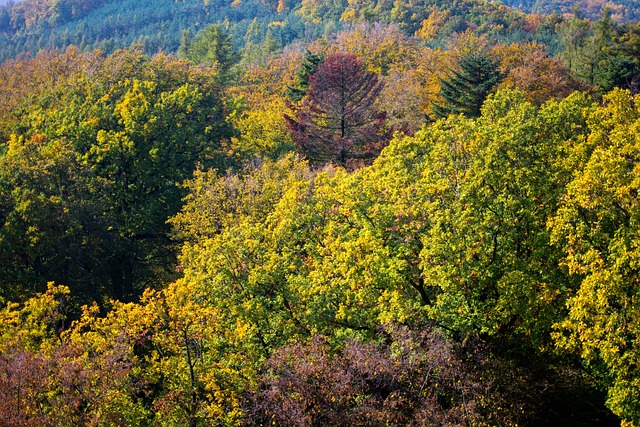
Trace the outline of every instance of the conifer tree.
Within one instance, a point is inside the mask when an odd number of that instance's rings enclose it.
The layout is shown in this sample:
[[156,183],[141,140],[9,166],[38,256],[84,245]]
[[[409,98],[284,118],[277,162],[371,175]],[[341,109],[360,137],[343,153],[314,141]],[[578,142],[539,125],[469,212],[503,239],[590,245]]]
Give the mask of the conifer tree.
[[300,152],[312,163],[318,165],[332,163],[351,169],[370,162],[377,156],[390,137],[392,131],[384,128],[386,113],[377,111],[374,105],[383,87],[383,82],[378,80],[378,76],[365,70],[363,63],[352,54],[342,53],[335,53],[328,56],[324,62],[310,78],[310,87],[301,105],[295,109],[295,117],[285,116],[287,126]]
[[434,104],[433,111],[437,117],[445,117],[450,114],[463,114],[469,117],[480,117],[480,110],[484,101],[493,88],[500,82],[503,76],[499,69],[499,63],[485,52],[470,52],[461,59],[458,65],[459,70],[452,71],[450,77],[441,81],[440,94],[444,102],[443,104]]
[[220,24],[212,24],[196,35],[193,41],[188,47],[187,58],[197,64],[208,63],[217,63],[219,78],[222,82],[228,80],[231,68],[234,64],[238,62],[239,57],[232,44],[231,36],[226,33]]
[[309,77],[314,74],[323,61],[322,55],[314,54],[307,49],[304,59],[301,64],[300,68],[296,74],[295,86],[291,86],[287,87],[286,95],[291,101],[298,102],[302,100],[310,86]]
[[191,49],[192,37],[192,33],[188,28],[182,31],[180,46],[177,53],[179,58],[188,58]]

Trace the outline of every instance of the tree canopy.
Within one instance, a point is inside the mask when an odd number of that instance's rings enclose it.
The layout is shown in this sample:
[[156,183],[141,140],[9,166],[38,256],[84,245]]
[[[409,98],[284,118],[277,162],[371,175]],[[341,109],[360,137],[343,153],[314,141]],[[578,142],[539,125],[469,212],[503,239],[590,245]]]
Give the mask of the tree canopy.
[[0,7],[0,59],[0,111],[0,426],[125,426],[502,425],[640,425],[638,356],[637,183],[638,168],[640,27],[612,3],[595,21],[591,10],[571,15],[522,13],[495,2],[427,0],[321,2],[314,0],[156,1],[25,0]]
[[[164,254],[173,245],[168,237],[167,218],[179,210],[184,192],[177,186],[199,166],[224,168],[228,166],[221,144],[229,134],[219,90],[211,80],[216,76],[165,56],[150,58],[138,51],[131,50],[93,59],[90,68],[66,69],[65,83],[43,92],[35,103],[27,105],[15,124],[6,145],[6,152],[0,159],[0,189],[3,217],[0,232],[3,279],[13,291],[41,290],[51,280],[67,283],[74,290],[93,300],[109,294],[121,298],[133,298],[152,280],[168,280],[172,275]],[[65,54],[72,62],[79,53],[72,50]]]

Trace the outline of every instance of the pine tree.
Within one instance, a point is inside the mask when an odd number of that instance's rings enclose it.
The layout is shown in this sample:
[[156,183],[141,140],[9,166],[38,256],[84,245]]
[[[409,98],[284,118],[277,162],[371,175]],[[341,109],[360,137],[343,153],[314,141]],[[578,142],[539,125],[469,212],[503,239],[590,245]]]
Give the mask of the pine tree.
[[192,40],[192,34],[190,29],[186,29],[182,31],[180,45],[177,53],[179,58],[188,58],[190,53]]
[[445,117],[450,114],[463,114],[469,117],[478,117],[484,101],[493,88],[500,82],[503,77],[498,67],[498,62],[485,52],[470,52],[461,59],[458,65],[459,70],[451,72],[450,77],[441,81],[440,95],[445,103],[441,104],[433,104],[433,110],[436,116]]
[[239,56],[233,47],[230,35],[226,33],[220,24],[212,24],[197,34],[193,41],[188,47],[187,58],[197,64],[208,63],[217,63],[219,74],[219,78],[222,82],[226,82],[229,78],[231,69],[234,64],[238,62]]
[[343,53],[335,53],[328,56],[309,79],[310,87],[301,105],[295,109],[295,117],[285,116],[287,126],[300,152],[315,165],[333,163],[351,169],[371,162],[379,153],[390,137],[392,131],[384,128],[386,113],[377,111],[374,104],[384,85],[376,74],[366,71],[361,61],[351,54]]
[[575,76],[591,84],[595,84],[595,71],[598,58],[597,59],[596,37],[593,31],[593,26],[588,19],[583,17],[579,9],[575,7],[573,17],[563,23],[560,29],[560,35],[564,48],[562,54],[568,67]]
[[301,64],[300,68],[296,74],[296,79],[295,86],[291,86],[287,87],[286,95],[291,101],[298,102],[304,98],[310,85],[309,77],[316,72],[319,66],[323,63],[323,59],[321,55],[315,54],[307,50],[304,58]]

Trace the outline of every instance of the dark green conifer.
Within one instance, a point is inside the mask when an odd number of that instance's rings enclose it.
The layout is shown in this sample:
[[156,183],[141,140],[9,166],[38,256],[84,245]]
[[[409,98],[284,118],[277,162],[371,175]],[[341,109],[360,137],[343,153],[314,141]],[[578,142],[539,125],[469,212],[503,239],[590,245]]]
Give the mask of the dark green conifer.
[[498,62],[484,52],[471,52],[462,58],[458,65],[459,70],[451,71],[450,76],[441,82],[440,94],[444,102],[440,104],[433,104],[434,113],[438,117],[445,117],[450,114],[463,114],[470,117],[478,117],[483,103],[490,92],[500,81],[503,77],[498,67]]
[[180,45],[177,53],[179,58],[188,58],[191,49],[190,49],[192,41],[192,33],[190,29],[186,29],[182,31]]
[[288,86],[285,94],[291,101],[298,102],[302,100],[306,94],[310,86],[310,76],[315,73],[319,66],[324,62],[324,58],[318,54],[314,54],[307,49],[304,59],[301,64],[300,68],[296,74],[296,79],[295,86]]

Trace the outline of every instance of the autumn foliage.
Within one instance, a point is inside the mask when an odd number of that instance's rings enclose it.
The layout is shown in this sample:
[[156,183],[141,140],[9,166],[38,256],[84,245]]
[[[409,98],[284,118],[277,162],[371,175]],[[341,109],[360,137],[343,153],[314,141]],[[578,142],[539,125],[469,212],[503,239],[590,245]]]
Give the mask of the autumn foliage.
[[258,425],[272,421],[284,426],[400,425],[413,426],[428,425],[503,424],[516,424],[519,420],[518,402],[508,402],[506,378],[499,378],[500,362],[482,346],[473,350],[472,354],[457,343],[446,338],[441,332],[428,328],[420,332],[403,327],[391,327],[391,345],[361,342],[357,340],[348,341],[340,351],[332,351],[325,337],[316,336],[306,345],[297,344],[280,350],[267,361],[259,393],[251,395],[246,403],[248,415],[245,425]]
[[[65,0],[25,0],[0,8],[0,57],[11,56],[0,69],[0,426],[352,426],[640,425],[639,229],[640,111],[640,26],[616,21],[620,8],[592,22],[580,16],[528,15],[493,2],[396,0],[392,2],[291,0],[156,2]],[[106,39],[98,33],[117,18],[97,23],[105,5],[131,6],[129,17],[165,25],[130,48],[116,49],[139,29]],[[76,20],[86,16],[94,22],[80,46],[37,52],[36,46],[69,45]],[[171,21],[147,19],[167,11],[177,11]]]
[[310,77],[310,87],[300,106],[294,106],[295,116],[286,116],[287,125],[301,154],[315,164],[319,165],[332,163],[352,169],[360,165],[370,163],[379,153],[390,137],[390,131],[384,127],[385,113],[376,110],[375,103],[383,85],[376,74],[366,71],[361,61],[351,54],[335,53],[329,55]]

